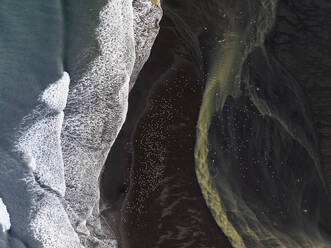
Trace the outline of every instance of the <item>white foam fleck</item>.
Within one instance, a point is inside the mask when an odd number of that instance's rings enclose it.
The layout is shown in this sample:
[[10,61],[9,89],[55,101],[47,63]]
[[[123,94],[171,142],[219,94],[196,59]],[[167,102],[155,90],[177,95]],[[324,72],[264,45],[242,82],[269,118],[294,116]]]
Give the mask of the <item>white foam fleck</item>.
[[68,73],[64,72],[62,77],[56,82],[55,83],[50,85],[43,93],[40,100],[48,105],[49,108],[52,109],[59,111],[63,111],[66,105],[69,88],[70,78]]
[[1,228],[2,232],[5,232],[9,230],[11,226],[10,220],[10,216],[9,215],[6,207],[1,198],[0,199],[0,230]]

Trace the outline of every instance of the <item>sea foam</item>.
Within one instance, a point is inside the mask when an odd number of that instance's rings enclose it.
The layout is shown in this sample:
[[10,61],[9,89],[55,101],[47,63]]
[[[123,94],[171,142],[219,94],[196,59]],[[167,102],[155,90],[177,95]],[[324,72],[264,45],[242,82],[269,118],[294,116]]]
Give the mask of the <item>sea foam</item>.
[[7,209],[3,202],[1,198],[0,199],[0,229],[4,232],[8,231],[10,228],[10,217],[8,213]]
[[86,72],[76,81],[71,84],[61,137],[65,170],[67,211],[77,232],[81,233],[81,242],[87,247],[116,247],[116,242],[114,238],[102,234],[101,225],[99,218],[99,177],[107,155],[124,121],[127,110],[127,102],[129,90],[129,82],[135,59],[133,27],[133,13],[131,0],[115,0],[107,3],[100,12],[100,24],[96,31],[97,39],[99,44],[100,54],[90,64]]
[[155,38],[159,29],[158,23],[161,18],[161,9],[154,5],[148,0],[133,1],[129,0],[109,0],[99,13],[100,22],[96,30],[96,38],[98,45],[98,52],[84,73],[73,65],[73,70],[69,72],[75,80],[71,82],[61,137],[65,170],[67,212],[75,229],[80,235],[81,242],[87,247],[117,247],[117,241],[111,226],[106,223],[100,221],[100,215],[99,202],[100,198],[99,185],[99,178],[109,151],[117,136],[126,116],[128,104],[128,94],[134,83],[139,72],[146,61]]
[[[0,221],[3,231],[0,238],[0,247],[19,248],[23,247],[46,248],[117,247],[117,242],[111,230],[104,232],[99,217],[99,176],[108,153],[125,119],[128,104],[129,84],[134,66],[138,68],[146,61],[152,42],[149,37],[142,37],[148,41],[148,45],[141,46],[141,52],[147,54],[135,65],[136,55],[134,12],[131,0],[118,0],[104,1],[105,5],[98,14],[100,22],[95,33],[97,45],[96,55],[86,68],[66,68],[68,72],[63,72],[63,57],[67,57],[71,49],[64,49],[63,8],[60,1],[49,3],[35,1],[27,3],[6,0],[4,4],[4,20],[11,24],[0,26],[5,29],[7,36],[1,36],[0,50],[6,51],[6,56],[0,58],[1,80],[8,83],[0,84],[1,96],[0,100],[4,108],[0,108],[1,118],[0,127],[2,131],[0,143],[0,196],[4,204],[0,206],[1,214]],[[146,32],[154,39],[158,30]],[[80,0],[74,3],[87,9]],[[69,89],[69,74],[74,76]],[[23,10],[22,16],[15,12],[17,9]],[[135,69],[136,74],[141,69]]]
[[63,117],[63,111],[67,97],[68,87],[70,79],[68,74],[64,72],[61,78],[50,85],[40,93],[35,106],[16,128],[14,138],[9,152],[5,149],[0,150],[2,160],[1,164],[0,181],[1,195],[10,215],[10,223],[7,218],[5,230],[11,229],[11,233],[5,233],[1,239],[10,248],[22,247],[49,248],[60,248],[65,247],[76,248],[81,247],[78,237],[73,228],[65,211],[63,198],[65,190],[64,177],[64,171],[60,139]]

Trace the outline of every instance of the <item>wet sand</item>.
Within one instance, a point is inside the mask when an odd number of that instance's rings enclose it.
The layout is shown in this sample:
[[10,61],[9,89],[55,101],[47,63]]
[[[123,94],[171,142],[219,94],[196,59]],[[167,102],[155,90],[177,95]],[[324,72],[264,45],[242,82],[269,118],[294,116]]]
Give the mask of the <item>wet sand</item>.
[[175,64],[161,80],[159,80],[154,90],[145,113],[140,120],[134,135],[134,162],[131,181],[131,187],[126,201],[123,208],[123,234],[127,235],[125,247],[230,247],[227,240],[214,221],[206,205],[201,193],[194,170],[194,157],[193,153],[195,140],[195,128],[200,105],[202,88],[196,72],[190,63],[182,59],[178,58]]
[[[153,49],[150,58],[140,75],[131,93],[128,116],[123,128],[111,151],[103,177],[104,195],[112,205],[119,205],[128,190],[127,197],[122,207],[121,217],[117,210],[111,211],[117,218],[113,222],[121,225],[121,232],[122,238],[121,247],[139,248],[174,247],[231,247],[227,239],[215,222],[202,196],[196,177],[194,169],[194,152],[196,124],[201,102],[203,87],[199,74],[191,62],[177,55],[175,50],[178,40],[172,23],[165,17],[161,23],[161,30]],[[132,161],[131,179],[128,178]]]
[[[227,239],[213,219],[202,197],[194,171],[194,160],[193,153],[195,138],[196,125],[204,84],[193,63],[194,59],[184,58],[186,40],[181,40],[180,31],[165,17],[161,23],[161,32],[154,46],[150,59],[143,69],[131,94],[127,120],[111,152],[103,178],[104,195],[113,207],[112,216],[116,216],[114,223],[121,226],[122,242],[121,247],[147,248],[154,247],[231,247]],[[329,152],[330,135],[329,114],[330,97],[329,72],[330,62],[327,55],[331,49],[327,41],[330,37],[326,27],[330,21],[326,14],[331,5],[325,3],[323,8],[298,3],[294,6],[285,1],[280,1],[277,20],[273,31],[267,40],[267,47],[298,81],[307,94],[320,144],[322,164],[328,186],[330,185]],[[207,41],[211,41],[213,34],[210,27],[205,27],[203,21],[195,23],[197,18],[189,12],[182,12],[191,27],[199,38],[200,48],[205,55],[209,53],[210,47]],[[295,20],[297,11],[306,16],[303,26],[295,25],[282,16]],[[321,23],[317,26],[307,17],[312,16]],[[177,1],[169,1],[167,6],[178,7]],[[321,222],[321,226],[328,231],[328,226]],[[198,35],[200,27],[203,27],[203,33]],[[208,71],[208,62],[204,68]],[[119,210],[122,205],[122,216]],[[192,3],[186,3],[188,7]]]

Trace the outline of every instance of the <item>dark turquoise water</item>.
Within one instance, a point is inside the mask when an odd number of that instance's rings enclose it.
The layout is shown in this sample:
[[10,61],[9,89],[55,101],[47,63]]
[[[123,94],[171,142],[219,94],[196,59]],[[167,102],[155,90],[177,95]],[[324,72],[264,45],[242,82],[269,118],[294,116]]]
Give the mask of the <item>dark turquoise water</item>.
[[0,127],[4,130],[9,129],[17,123],[36,102],[37,96],[49,83],[57,80],[63,74],[63,66],[62,59],[64,34],[63,33],[63,23],[62,6],[60,1],[54,1],[49,3],[34,0],[29,2],[11,1],[5,0],[1,2],[0,29],[1,34],[0,43],[1,58],[0,59],[1,77],[0,92],[2,101],[7,103],[0,108],[0,116],[2,116]]

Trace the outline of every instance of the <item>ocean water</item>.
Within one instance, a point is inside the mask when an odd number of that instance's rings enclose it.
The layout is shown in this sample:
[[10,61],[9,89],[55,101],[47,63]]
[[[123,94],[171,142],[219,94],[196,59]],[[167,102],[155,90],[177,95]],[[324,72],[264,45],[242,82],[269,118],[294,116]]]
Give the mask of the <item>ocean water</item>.
[[26,111],[36,103],[31,99],[36,99],[40,92],[47,87],[49,83],[55,81],[62,76],[63,70],[62,58],[63,44],[63,33],[62,27],[63,23],[62,12],[62,7],[59,0],[51,3],[46,3],[42,1],[31,1],[28,3],[24,3],[17,1],[3,1],[1,5],[1,43],[0,48],[2,55],[0,60],[1,74],[1,99],[3,103],[1,109],[1,128],[10,128],[8,125],[13,125],[18,122],[23,115],[28,113]]
[[2,159],[0,165],[0,196],[8,211],[10,219],[10,230],[1,236],[1,245],[5,242],[7,247],[83,247],[107,246],[116,247],[116,241],[109,229],[106,234],[102,233],[99,215],[99,183],[98,178],[106,156],[125,118],[129,88],[129,82],[135,60],[132,1],[116,1],[54,1],[50,2],[36,1],[23,2],[15,1],[3,1],[1,5],[1,45],[0,74],[1,128],[0,151]]
[[[18,1],[1,1],[1,28],[0,49],[2,55],[0,61],[0,97],[1,101],[0,116],[1,121],[0,150],[1,156],[0,171],[0,194],[9,214],[10,222],[10,230],[1,235],[2,244],[6,247],[41,247],[43,243],[47,247],[54,247],[63,245],[63,239],[70,245],[77,245],[78,239],[71,226],[68,218],[57,196],[63,194],[64,187],[63,166],[61,159],[60,134],[63,117],[63,110],[66,101],[68,85],[70,80],[68,74],[64,72],[62,56],[64,43],[62,3],[58,1],[49,2],[37,1],[22,2]],[[53,192],[46,190],[54,186]]]
[[[330,170],[327,165],[330,160],[329,79],[330,63],[328,54],[330,50],[330,4],[326,1],[292,1],[288,0],[238,1],[217,0],[203,1],[164,0],[162,4],[167,19],[162,27],[171,34],[165,36],[169,50],[165,50],[161,40],[158,55],[152,62],[160,67],[149,67],[144,77],[155,83],[146,107],[138,120],[132,142],[135,150],[131,187],[123,208],[122,231],[127,241],[124,245],[135,247],[230,247],[230,242],[233,247],[330,247]],[[71,224],[80,232],[96,234],[101,240],[82,239],[87,245],[96,243],[117,246],[111,229],[106,237],[99,233],[98,178],[107,153],[124,120],[129,87],[130,74],[134,65],[134,44],[130,1],[113,0],[109,6],[105,0],[89,1],[55,1],[49,2],[33,0],[26,2],[4,0],[1,5],[0,26],[0,79],[0,138],[0,196],[7,208],[10,222],[6,213],[1,223],[7,230],[11,224],[9,243],[12,247],[25,247],[23,243],[13,237],[18,237],[30,247],[48,247],[79,246],[78,238]],[[68,185],[67,200],[74,202],[66,210],[72,213],[71,223],[58,198],[64,197],[65,172]],[[67,168],[61,162],[60,131],[63,118],[65,122],[65,130],[61,141],[67,147],[64,157]],[[62,116],[70,77],[71,94],[66,118]],[[40,156],[41,147],[48,149],[47,158]],[[47,142],[40,138],[40,134],[48,136]],[[54,161],[56,166],[47,168],[45,158],[50,166]],[[83,171],[79,166],[88,164]],[[96,160],[98,164],[97,171],[94,166]],[[90,192],[93,197],[85,199]],[[40,204],[35,208],[36,198]],[[61,99],[55,103],[56,95]],[[89,227],[84,226],[88,218]]]

